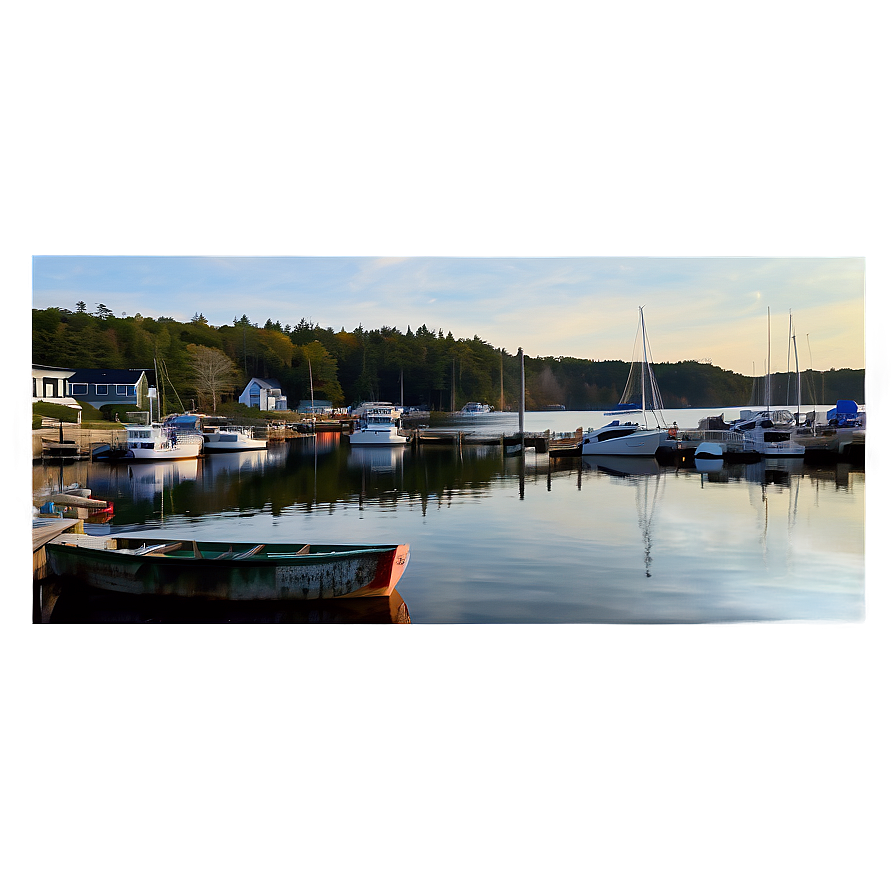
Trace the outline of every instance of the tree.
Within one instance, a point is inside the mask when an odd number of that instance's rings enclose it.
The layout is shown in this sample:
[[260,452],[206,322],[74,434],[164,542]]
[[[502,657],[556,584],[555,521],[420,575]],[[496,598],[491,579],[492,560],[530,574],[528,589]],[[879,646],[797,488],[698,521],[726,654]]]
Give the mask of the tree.
[[338,365],[336,360],[323,346],[318,340],[302,346],[299,351],[306,365],[310,363],[310,367],[314,388],[318,396],[325,395],[335,407],[344,405],[345,398],[338,379]]
[[105,320],[113,315],[112,311],[102,303],[97,304],[96,316],[100,318]]
[[192,344],[187,346],[193,375],[192,384],[201,403],[205,400],[211,400],[212,413],[216,412],[219,393],[231,391],[237,383],[238,372],[232,361],[221,350]]
[[204,315],[200,312],[196,312],[191,319],[191,323],[207,325],[208,322]]
[[76,303],[76,313],[86,313],[86,309],[87,307],[85,301],[80,301]]

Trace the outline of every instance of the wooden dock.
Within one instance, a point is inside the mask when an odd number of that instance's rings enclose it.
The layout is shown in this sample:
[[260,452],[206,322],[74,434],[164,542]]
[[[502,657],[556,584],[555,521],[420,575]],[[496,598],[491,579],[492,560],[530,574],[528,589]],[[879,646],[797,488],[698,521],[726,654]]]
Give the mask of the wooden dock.
[[48,518],[37,518],[33,520],[32,534],[33,540],[33,552],[37,552],[46,544],[64,532],[80,524],[80,520],[74,519]]
[[33,579],[35,583],[47,578],[47,562],[45,545],[63,533],[70,530],[83,533],[83,522],[78,519],[64,519],[53,517],[39,517],[32,520],[33,558]]

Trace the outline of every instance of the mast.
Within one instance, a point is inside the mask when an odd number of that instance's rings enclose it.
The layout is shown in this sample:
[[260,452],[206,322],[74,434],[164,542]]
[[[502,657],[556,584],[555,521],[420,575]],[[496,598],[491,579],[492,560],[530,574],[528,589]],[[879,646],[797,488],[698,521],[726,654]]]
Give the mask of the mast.
[[792,337],[793,341],[794,354],[797,380],[797,421],[798,421],[801,399],[801,389],[800,372],[798,360],[796,336],[795,333]]
[[[791,309],[790,317],[788,341],[787,375],[787,382],[786,405],[790,405],[790,344],[792,340],[793,333],[792,316],[792,311]],[[795,349],[795,342],[794,347]]]
[[500,351],[500,411],[504,412],[504,395],[503,372],[503,356],[504,352],[503,347]]
[[766,376],[766,389],[767,411],[770,410],[771,389],[770,366],[770,305],[768,308],[768,348],[767,363],[766,367],[767,371]]
[[521,451],[524,451],[524,419],[525,397],[525,383],[524,360],[523,347],[519,347],[518,351],[520,362],[520,393],[519,416],[519,427],[521,442]]
[[312,371],[310,357],[308,359],[311,402],[312,422],[312,427],[314,427],[315,421],[315,412],[314,401],[313,384]]
[[642,412],[645,428],[647,424],[646,417],[646,391],[647,385],[646,381],[647,373],[647,359],[646,336],[643,313],[643,306],[639,306],[639,310],[642,335]]
[[[159,415],[161,420],[162,414],[161,384],[159,380],[157,360],[154,356],[154,367],[156,387],[159,398]],[[150,425],[152,422],[152,407],[150,407]]]

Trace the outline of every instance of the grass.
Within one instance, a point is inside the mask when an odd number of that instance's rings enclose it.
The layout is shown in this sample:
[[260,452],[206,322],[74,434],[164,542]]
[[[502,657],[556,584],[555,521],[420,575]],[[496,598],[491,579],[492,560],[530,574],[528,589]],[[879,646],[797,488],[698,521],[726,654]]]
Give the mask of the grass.
[[[81,424],[82,428],[103,429],[119,429],[123,425],[110,419],[116,411],[120,414],[129,410],[134,410],[133,406],[104,406],[104,408],[112,408],[111,412],[107,414],[103,411],[85,403],[81,408]],[[78,413],[76,409],[67,406],[46,402],[39,401],[32,404],[32,430],[42,429],[42,418],[47,417],[67,423],[77,423]]]

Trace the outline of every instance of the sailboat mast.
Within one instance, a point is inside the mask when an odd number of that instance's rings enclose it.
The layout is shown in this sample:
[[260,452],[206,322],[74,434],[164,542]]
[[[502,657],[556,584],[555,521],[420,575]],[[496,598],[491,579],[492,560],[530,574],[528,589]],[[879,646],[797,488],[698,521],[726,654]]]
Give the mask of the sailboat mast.
[[[156,386],[157,396],[159,400],[158,405],[158,412],[161,420],[162,414],[162,391],[161,384],[159,380],[157,359],[154,356],[154,369]],[[152,422],[152,407],[150,407],[150,425]]]
[[792,314],[791,310],[790,316],[788,342],[787,374],[787,387],[786,400],[785,404],[789,406],[790,402],[790,345],[793,335]]
[[801,399],[801,391],[800,370],[798,361],[797,344],[795,333],[792,338],[793,339],[794,355],[797,380],[797,420],[799,416]]
[[645,427],[646,425],[646,415],[647,363],[646,333],[643,314],[643,306],[640,306],[639,309],[642,334],[642,414],[644,418]]
[[767,410],[770,410],[771,398],[771,388],[770,365],[770,305],[768,308],[768,321],[767,325],[768,329],[768,346],[767,363],[766,388]]
[[314,402],[313,381],[311,363],[309,356],[308,360],[311,403],[312,421],[312,426],[315,422],[315,409]]

